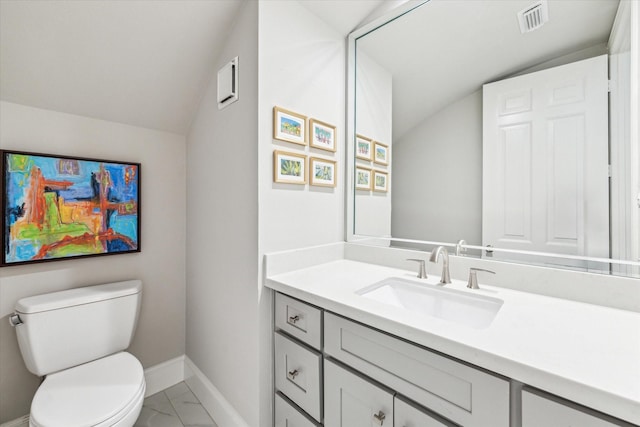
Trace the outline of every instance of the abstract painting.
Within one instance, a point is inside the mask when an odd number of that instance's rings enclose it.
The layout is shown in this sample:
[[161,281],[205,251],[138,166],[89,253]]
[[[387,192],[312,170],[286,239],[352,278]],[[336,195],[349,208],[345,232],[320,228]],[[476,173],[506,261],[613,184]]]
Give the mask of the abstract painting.
[[2,163],[2,208],[4,215],[2,226],[3,250],[0,266],[5,266],[90,256],[126,253],[140,251],[140,164],[12,151],[1,151]]

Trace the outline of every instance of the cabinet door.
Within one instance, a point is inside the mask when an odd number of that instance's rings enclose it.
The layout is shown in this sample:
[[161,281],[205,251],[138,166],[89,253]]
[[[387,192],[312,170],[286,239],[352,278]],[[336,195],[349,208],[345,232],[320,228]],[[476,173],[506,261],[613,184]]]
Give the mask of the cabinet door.
[[534,393],[527,391],[523,391],[522,396],[522,427],[538,427],[542,426],[555,427],[601,427],[630,426],[632,425],[618,420],[617,422],[606,420],[546,398]]
[[394,401],[394,427],[456,427],[456,425],[452,423],[433,415],[428,414],[427,412],[421,409],[416,405],[406,402],[402,399],[396,397]]
[[325,361],[325,427],[352,427],[393,426],[393,393],[374,384],[326,359]]
[[296,409],[277,392],[275,395],[275,427],[317,427],[318,424],[309,419]]

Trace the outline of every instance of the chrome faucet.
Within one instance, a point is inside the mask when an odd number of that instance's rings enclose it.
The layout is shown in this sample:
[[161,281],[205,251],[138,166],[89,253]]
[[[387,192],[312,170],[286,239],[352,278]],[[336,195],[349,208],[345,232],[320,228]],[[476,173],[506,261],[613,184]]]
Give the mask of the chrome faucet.
[[440,283],[443,284],[450,284],[451,282],[449,268],[449,258],[447,250],[443,246],[439,246],[434,248],[430,256],[429,261],[432,262],[437,263],[439,257],[441,256],[443,259],[443,268]]

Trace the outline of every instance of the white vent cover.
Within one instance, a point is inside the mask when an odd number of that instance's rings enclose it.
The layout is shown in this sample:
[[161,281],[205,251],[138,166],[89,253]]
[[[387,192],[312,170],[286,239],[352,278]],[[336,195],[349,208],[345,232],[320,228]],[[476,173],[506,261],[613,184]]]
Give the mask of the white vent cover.
[[520,30],[523,34],[535,30],[539,28],[548,21],[548,9],[546,0],[540,0],[524,9],[517,14],[520,26]]
[[217,98],[218,104],[218,108],[221,109],[238,100],[238,57],[235,57],[222,68],[218,72],[217,86],[218,94]]

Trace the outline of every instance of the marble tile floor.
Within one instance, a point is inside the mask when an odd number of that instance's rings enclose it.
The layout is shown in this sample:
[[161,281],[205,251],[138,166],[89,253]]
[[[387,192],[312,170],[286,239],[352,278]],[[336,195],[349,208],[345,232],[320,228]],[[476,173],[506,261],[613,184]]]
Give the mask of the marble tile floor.
[[148,397],[145,399],[141,413],[134,427],[218,427],[189,388],[186,383],[181,382],[165,390]]

